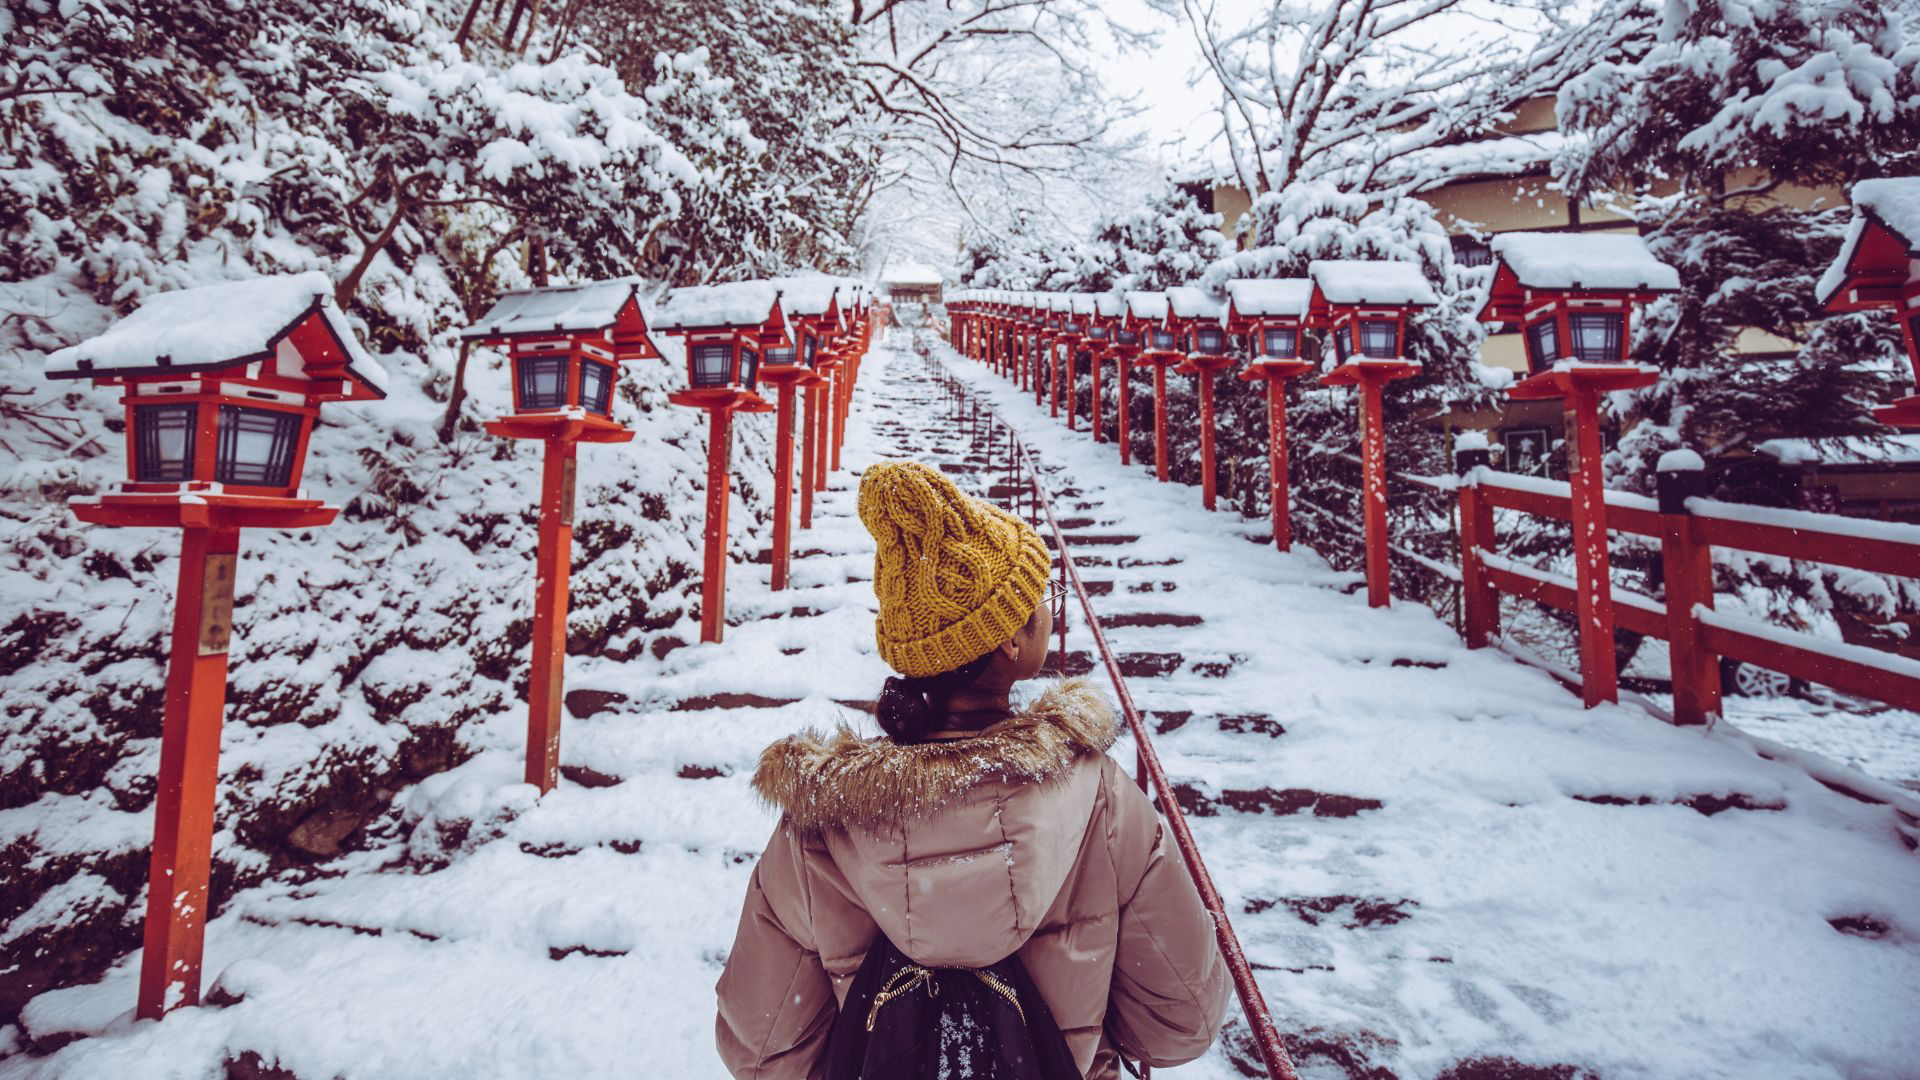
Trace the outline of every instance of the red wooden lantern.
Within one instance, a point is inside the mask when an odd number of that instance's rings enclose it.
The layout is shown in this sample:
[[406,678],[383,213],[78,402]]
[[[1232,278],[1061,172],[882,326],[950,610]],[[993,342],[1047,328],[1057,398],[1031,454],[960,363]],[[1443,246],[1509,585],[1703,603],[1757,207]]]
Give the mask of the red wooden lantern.
[[620,443],[632,440],[634,432],[612,419],[611,408],[618,363],[657,357],[638,298],[639,278],[623,278],[583,285],[535,288],[504,293],[477,322],[460,333],[467,342],[506,349],[512,366],[513,412],[485,424],[488,431],[502,437],[541,440],[544,450],[531,647],[526,781],[546,793],[557,784],[567,618],[570,601],[571,536],[574,525],[577,455],[579,443]]
[[1313,371],[1313,364],[1302,358],[1307,313],[1313,288],[1310,278],[1271,280],[1238,280],[1225,283],[1228,299],[1226,322],[1230,332],[1246,334],[1255,358],[1240,378],[1266,383],[1269,427],[1270,500],[1274,543],[1280,551],[1290,550],[1290,506],[1286,428],[1286,380]]
[[[1878,309],[1892,312],[1902,331],[1903,342],[1920,385],[1920,178],[1907,177],[1856,182],[1851,192],[1855,212],[1839,254],[1818,282],[1816,294],[1824,310],[1831,314]],[[1900,427],[1920,427],[1920,392],[1873,410],[1874,416],[1883,423]]]
[[1493,238],[1494,273],[1479,320],[1492,323],[1520,323],[1526,337],[1531,375],[1509,391],[1516,400],[1562,398],[1566,422],[1573,537],[1579,589],[1578,620],[1585,705],[1618,700],[1610,563],[1602,471],[1598,406],[1599,394],[1653,384],[1658,372],[1628,361],[1630,320],[1633,307],[1680,286],[1675,269],[1654,258],[1638,235],[1625,234],[1509,233]]
[[1104,442],[1103,423],[1104,404],[1103,391],[1103,372],[1107,359],[1114,354],[1114,336],[1124,318],[1125,306],[1121,297],[1112,293],[1090,295],[1091,312],[1087,317],[1085,336],[1090,359],[1091,375],[1091,428],[1093,440],[1097,443]]
[[1165,290],[1169,308],[1168,323],[1186,350],[1185,358],[1175,371],[1196,376],[1200,411],[1201,458],[1203,505],[1207,510],[1215,510],[1217,484],[1215,455],[1214,382],[1217,375],[1233,365],[1225,305],[1201,288],[1190,286],[1177,286]]
[[1320,379],[1325,384],[1354,384],[1362,396],[1361,429],[1367,585],[1370,607],[1386,607],[1390,602],[1384,449],[1381,397],[1385,382],[1417,374],[1421,366],[1405,357],[1405,324],[1410,311],[1439,302],[1418,267],[1408,263],[1388,261],[1316,260],[1309,264],[1309,278],[1313,282],[1307,321],[1316,328],[1330,331],[1339,365]]
[[333,285],[323,273],[311,272],[155,294],[101,335],[50,355],[47,376],[123,388],[129,479],[109,494],[70,500],[78,519],[106,526],[166,526],[183,530],[167,676],[137,1015],[148,1020],[198,1000],[239,533],[243,527],[297,528],[329,524],[339,509],[307,497],[299,485],[313,423],[323,402],[384,398],[387,374],[360,345],[332,297]]
[[1166,409],[1166,377],[1168,369],[1185,361],[1176,332],[1168,323],[1169,304],[1165,292],[1130,291],[1124,294],[1127,310],[1126,327],[1140,336],[1139,354],[1133,358],[1133,364],[1151,368],[1155,399],[1155,473],[1160,483],[1168,480],[1168,447]]
[[1056,293],[1052,296],[1054,309],[1061,323],[1057,341],[1060,357],[1056,365],[1055,402],[1057,408],[1063,395],[1070,431],[1077,427],[1077,365],[1078,353],[1086,341],[1094,310],[1092,294]]
[[672,403],[707,410],[710,427],[702,591],[702,642],[720,642],[724,637],[732,415],[737,411],[762,412],[772,409],[756,392],[766,349],[792,346],[780,289],[768,282],[755,281],[675,289],[668,294],[653,323],[654,332],[680,337],[689,386],[668,396]]
[[801,495],[800,523],[803,529],[810,528],[820,436],[817,418],[823,387],[830,384],[830,377],[819,370],[823,358],[848,327],[840,301],[842,290],[851,291],[842,280],[823,276],[779,278],[773,283],[781,289],[791,326],[792,345],[767,350],[762,379],[777,388],[776,473],[771,587],[776,591],[787,588],[790,570],[790,520],[791,516],[793,408],[798,391],[804,389],[808,398],[802,406]]

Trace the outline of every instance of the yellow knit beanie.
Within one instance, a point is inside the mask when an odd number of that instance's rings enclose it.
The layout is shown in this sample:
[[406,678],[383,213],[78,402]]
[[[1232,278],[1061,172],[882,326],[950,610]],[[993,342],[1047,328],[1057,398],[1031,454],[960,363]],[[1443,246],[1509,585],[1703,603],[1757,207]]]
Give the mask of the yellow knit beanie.
[[1026,523],[987,502],[962,494],[941,472],[917,462],[883,462],[867,467],[862,476],[858,501],[859,517],[876,542],[874,589],[880,603],[875,632],[881,659],[905,676],[929,676],[953,670],[989,652],[1012,637],[1025,624],[1044,597],[1051,559],[1038,533]]

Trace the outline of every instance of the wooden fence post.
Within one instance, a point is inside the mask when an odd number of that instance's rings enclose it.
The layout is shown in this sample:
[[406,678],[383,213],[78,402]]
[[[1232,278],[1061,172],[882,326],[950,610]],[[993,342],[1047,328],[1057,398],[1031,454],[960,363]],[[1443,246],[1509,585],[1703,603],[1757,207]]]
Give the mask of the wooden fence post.
[[1494,543],[1492,507],[1479,488],[1480,469],[1489,465],[1491,452],[1482,448],[1456,451],[1456,466],[1462,479],[1457,491],[1459,508],[1460,559],[1464,634],[1468,648],[1486,648],[1498,632],[1499,612],[1498,592],[1486,575],[1481,553]]
[[1657,495],[1663,525],[1662,558],[1675,723],[1683,725],[1705,724],[1716,718],[1722,709],[1719,658],[1708,648],[1695,607],[1713,608],[1712,547],[1701,539],[1696,523],[1685,505],[1689,498],[1706,495],[1704,465],[1695,454],[1670,454],[1662,458],[1657,476]]

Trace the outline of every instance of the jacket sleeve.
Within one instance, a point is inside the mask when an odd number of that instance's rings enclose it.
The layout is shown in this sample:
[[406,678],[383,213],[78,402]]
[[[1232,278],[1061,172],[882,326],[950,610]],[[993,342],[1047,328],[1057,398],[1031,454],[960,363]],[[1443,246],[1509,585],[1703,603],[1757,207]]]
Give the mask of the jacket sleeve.
[[1118,937],[1108,1017],[1109,1034],[1124,1053],[1155,1067],[1171,1067],[1197,1058],[1209,1048],[1221,1027],[1231,986],[1215,935],[1214,925],[1162,820],[1147,797],[1115,767],[1110,766],[1113,843],[1120,896]]
[[751,875],[734,943],[716,989],[718,998],[717,1043],[721,1059],[735,1078],[759,1080],[805,1080],[822,1072],[827,1041],[837,1012],[836,996],[812,940],[808,884],[800,837],[783,820]]

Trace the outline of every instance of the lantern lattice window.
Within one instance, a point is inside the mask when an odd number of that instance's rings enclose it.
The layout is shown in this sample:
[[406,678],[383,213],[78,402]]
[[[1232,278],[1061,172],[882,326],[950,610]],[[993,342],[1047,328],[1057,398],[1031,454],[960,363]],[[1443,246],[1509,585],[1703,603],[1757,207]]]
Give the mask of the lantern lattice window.
[[1291,328],[1269,328],[1264,331],[1264,353],[1270,356],[1281,357],[1291,357],[1296,355],[1298,348],[1298,330]]
[[520,384],[522,409],[547,409],[564,407],[567,403],[567,374],[568,360],[565,355],[519,357],[514,361]]
[[1158,349],[1171,349],[1176,347],[1176,338],[1173,332],[1164,329],[1156,328],[1151,332],[1152,345]]
[[1193,338],[1195,351],[1207,354],[1218,354],[1223,351],[1225,342],[1225,335],[1223,331],[1217,328],[1197,328],[1194,333]]
[[591,360],[583,360],[581,372],[581,403],[587,409],[601,415],[609,415],[614,373],[610,366]]
[[1621,361],[1621,339],[1622,317],[1619,313],[1577,313],[1569,316],[1569,329],[1573,354],[1580,361],[1599,364],[1615,364]]
[[1381,359],[1392,358],[1398,356],[1398,323],[1393,320],[1359,320],[1357,329],[1360,351],[1365,357]]
[[134,409],[135,435],[135,479],[141,482],[176,482],[191,480],[194,460],[197,408],[192,405],[138,405]]
[[694,388],[723,387],[729,384],[732,372],[733,350],[731,345],[725,344],[694,345],[691,350],[691,383]]
[[742,347],[741,354],[742,381],[745,386],[751,388],[757,386],[757,378],[761,357],[760,353],[754,349]]
[[1526,336],[1529,365],[1536,370],[1544,369],[1556,361],[1560,354],[1557,325],[1554,319],[1548,318],[1535,323],[1527,328]]
[[220,405],[215,477],[218,482],[243,485],[284,486],[289,483],[301,420],[299,413],[276,410]]

